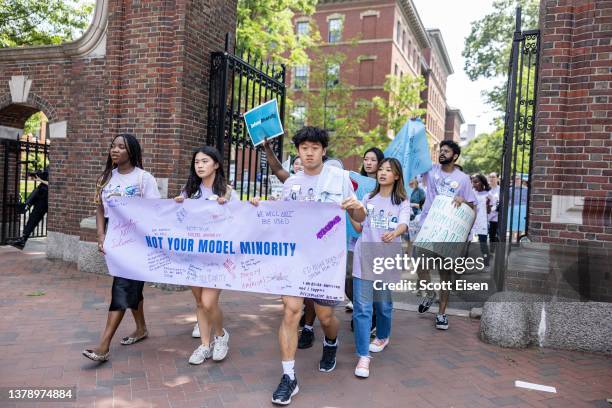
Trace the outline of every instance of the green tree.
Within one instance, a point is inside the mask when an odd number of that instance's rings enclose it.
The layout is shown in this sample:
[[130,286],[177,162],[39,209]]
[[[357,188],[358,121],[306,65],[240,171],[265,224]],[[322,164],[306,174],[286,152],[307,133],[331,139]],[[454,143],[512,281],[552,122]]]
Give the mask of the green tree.
[[[513,34],[515,30],[515,22],[516,6],[522,6],[522,25],[523,29],[537,28],[539,11],[539,0],[494,0],[493,5],[494,11],[472,24],[472,29],[466,40],[462,54],[465,59],[464,71],[472,81],[482,78],[494,78],[507,75],[508,65],[512,43]],[[505,84],[500,84],[483,93],[487,102],[501,113],[505,107]]]
[[[502,163],[500,158],[503,147],[503,133],[504,135],[503,123],[498,119],[496,125],[496,130],[490,133],[484,133],[479,135],[470,142],[462,151],[460,163],[468,174],[479,172],[486,174],[493,172],[501,173],[501,169]],[[516,152],[516,167],[514,163],[515,158],[513,156],[511,166],[516,168],[516,173],[527,173],[530,159],[529,146],[530,140],[527,132],[525,144],[515,148]]]
[[308,59],[306,50],[316,44],[319,39],[318,32],[312,23],[308,32],[298,36],[293,25],[293,17],[297,14],[308,16],[314,14],[317,0],[238,0],[237,17],[237,49],[250,51],[254,55],[262,59],[269,59],[274,62],[287,64],[289,67],[306,63]]
[[[355,153],[355,148],[366,126],[367,114],[373,108],[366,100],[354,100],[353,93],[354,87],[343,81],[343,77],[347,76],[356,64],[356,61],[347,61],[345,54],[339,52],[326,54],[319,47],[314,47],[309,51],[310,59],[308,78],[307,84],[298,84],[298,89],[291,90],[291,95],[293,107],[289,129],[294,132],[304,122],[310,125],[327,129],[330,133],[330,145],[328,149],[328,155],[338,158],[345,158]],[[304,109],[305,113],[301,118],[297,113],[300,108]]]
[[76,39],[81,35],[91,22],[92,13],[95,5],[95,0],[84,1],[68,0],[0,0],[0,48],[27,45],[37,45],[58,44]]
[[[390,130],[395,135],[409,119],[423,116],[427,110],[420,108],[422,103],[421,92],[426,89],[425,81],[422,76],[415,77],[408,75],[400,77],[392,75],[388,75],[384,85],[384,90],[389,94],[388,98],[383,98],[378,96],[373,98],[372,102],[380,119],[378,126],[371,130],[363,133],[361,137],[363,146],[378,146],[383,148],[391,141],[387,135]],[[363,153],[359,151],[355,153]]]
[[501,171],[501,162],[500,158],[503,144],[503,128],[499,128],[490,133],[484,133],[479,135],[470,141],[468,145],[462,150],[461,158],[460,162],[465,172],[469,174],[480,172],[486,174],[494,171],[498,173]]

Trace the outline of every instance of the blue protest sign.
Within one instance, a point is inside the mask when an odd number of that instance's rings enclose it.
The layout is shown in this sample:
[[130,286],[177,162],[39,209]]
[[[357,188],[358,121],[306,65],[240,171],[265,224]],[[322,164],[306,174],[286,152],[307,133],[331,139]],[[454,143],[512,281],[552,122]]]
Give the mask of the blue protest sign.
[[278,109],[278,103],[276,99],[273,99],[250,110],[243,115],[247,130],[254,146],[261,144],[266,138],[273,138],[283,134],[284,132]]
[[413,178],[430,170],[432,166],[431,158],[424,123],[420,119],[415,120],[408,120],[388,146],[384,153],[385,157],[392,157],[398,159],[402,165],[405,186],[408,188],[408,182]]

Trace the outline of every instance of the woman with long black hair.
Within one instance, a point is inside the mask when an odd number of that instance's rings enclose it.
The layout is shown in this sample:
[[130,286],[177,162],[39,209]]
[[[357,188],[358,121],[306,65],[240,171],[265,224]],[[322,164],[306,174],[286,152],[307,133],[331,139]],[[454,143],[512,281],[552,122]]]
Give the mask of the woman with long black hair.
[[373,178],[376,178],[378,169],[380,164],[384,158],[384,154],[382,150],[376,147],[372,147],[365,151],[363,156],[363,160],[362,167],[360,171],[361,175]]
[[[219,304],[220,289],[213,288],[191,287],[196,303],[197,324],[191,336],[201,338],[201,345],[194,351],[189,359],[189,364],[200,364],[210,357],[215,361],[222,361],[228,353],[229,334],[223,326],[223,314]],[[238,196],[232,188],[227,185],[222,163],[222,159],[217,149],[207,146],[203,146],[195,151],[192,157],[189,177],[180,195],[175,197],[175,201],[181,203],[186,199],[216,200],[220,205],[230,200],[237,200]],[[214,331],[214,341],[211,342],[211,331]]]
[[[157,184],[153,176],[142,168],[142,151],[139,143],[134,135],[126,133],[114,137],[110,147],[104,171],[98,179],[95,200],[97,205],[96,212],[96,218],[98,249],[104,255],[104,243],[108,218],[108,204],[115,197],[140,197],[150,199],[160,198]],[[127,309],[131,308],[136,324],[136,331],[121,340],[121,345],[130,345],[142,340],[148,336],[144,315],[143,304],[143,292],[144,282],[120,277],[113,277],[112,296],[105,329],[97,348],[84,350],[82,355],[94,361],[107,361],[110,355],[110,343]]]

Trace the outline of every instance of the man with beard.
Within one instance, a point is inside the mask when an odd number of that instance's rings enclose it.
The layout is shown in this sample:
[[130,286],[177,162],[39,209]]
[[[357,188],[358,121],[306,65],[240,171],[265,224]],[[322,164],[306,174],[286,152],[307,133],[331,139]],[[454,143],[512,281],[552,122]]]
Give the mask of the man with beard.
[[[445,140],[440,143],[439,164],[434,164],[431,169],[425,174],[426,198],[421,217],[421,224],[425,220],[434,199],[438,194],[453,197],[453,204],[458,208],[463,202],[475,210],[477,199],[473,191],[470,177],[459,169],[456,163],[460,155],[460,148],[458,144],[449,140]],[[449,296],[449,290],[441,290],[439,310],[435,320],[436,328],[443,330],[448,329],[448,319],[445,313]],[[429,309],[435,298],[435,291],[429,291],[419,304],[418,312],[422,314]],[[450,281],[453,271],[440,269],[440,281]],[[431,281],[429,270],[419,269],[418,274],[420,280]]]

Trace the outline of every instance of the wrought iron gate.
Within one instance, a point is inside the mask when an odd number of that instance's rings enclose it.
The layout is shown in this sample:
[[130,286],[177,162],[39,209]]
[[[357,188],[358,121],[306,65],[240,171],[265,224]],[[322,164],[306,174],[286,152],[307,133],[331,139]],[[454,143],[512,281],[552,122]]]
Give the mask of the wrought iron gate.
[[[244,126],[243,115],[248,110],[274,98],[278,100],[280,119],[284,123],[286,90],[285,85],[285,66],[271,64],[246,53],[235,55],[229,51],[229,36],[226,36],[225,52],[212,52],[209,98],[207,144],[216,147],[224,157],[224,164],[228,179],[239,194],[244,199],[256,196],[267,197],[270,188],[268,180],[270,175],[264,149],[253,146]],[[282,155],[282,146],[283,140],[282,135],[271,142],[273,150],[279,159]]]
[[[21,210],[26,201],[39,184],[34,178],[36,172],[48,168],[48,144],[30,141],[0,139],[2,170],[1,188],[0,192],[1,196],[0,245],[4,245],[9,241],[20,237],[32,211],[31,207],[23,214]],[[45,215],[41,222],[35,228],[30,237],[44,237],[47,233],[47,216]]]
[[522,238],[527,236],[529,223],[529,190],[531,185],[538,81],[540,46],[540,30],[521,31],[521,9],[517,8],[516,23],[508,69],[508,78],[506,92],[506,106],[503,143],[498,234],[500,241],[508,244],[499,246],[500,253],[496,255],[496,282],[499,290],[503,289],[503,281],[509,252]]

